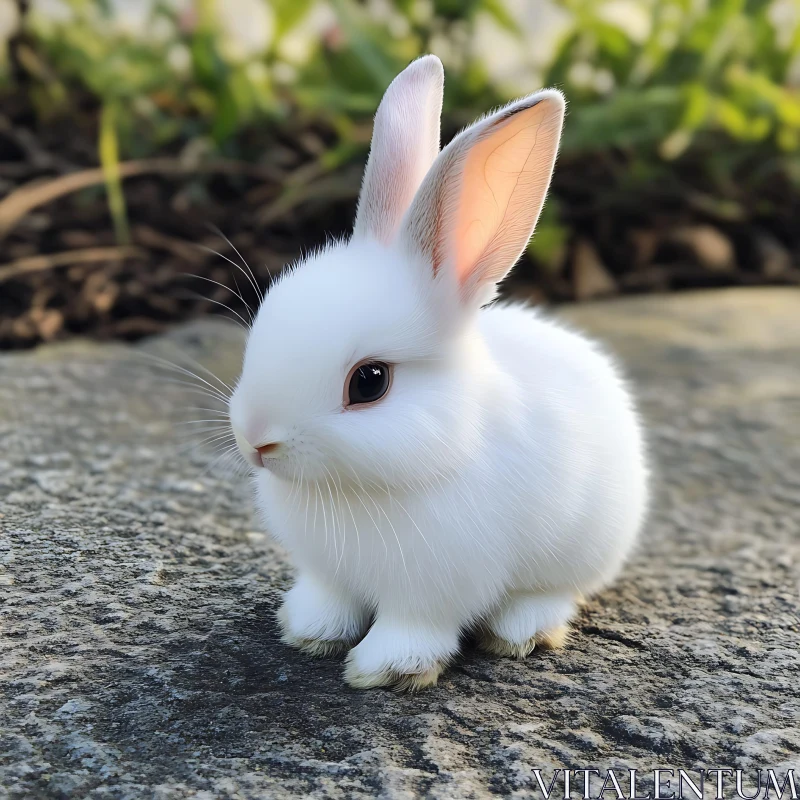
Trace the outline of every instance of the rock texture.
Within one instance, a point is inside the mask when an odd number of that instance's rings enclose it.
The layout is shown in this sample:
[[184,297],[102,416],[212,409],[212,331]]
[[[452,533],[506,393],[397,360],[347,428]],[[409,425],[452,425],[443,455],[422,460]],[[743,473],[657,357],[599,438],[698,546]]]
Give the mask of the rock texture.
[[256,528],[245,481],[202,475],[206,456],[182,449],[174,420],[186,405],[204,406],[132,353],[180,348],[229,377],[237,370],[239,340],[219,324],[199,323],[137,348],[74,343],[0,358],[0,797],[37,798],[529,797],[534,795],[533,768],[775,767],[798,767],[800,747],[800,290],[736,291],[624,301],[566,309],[562,314],[606,340],[622,357],[638,389],[657,466],[656,499],[640,550],[618,583],[586,606],[565,651],[536,653],[524,662],[486,658],[470,647],[434,690],[405,697],[381,690],[357,692],[342,685],[340,660],[310,660],[279,643],[272,612],[290,577],[285,558]]

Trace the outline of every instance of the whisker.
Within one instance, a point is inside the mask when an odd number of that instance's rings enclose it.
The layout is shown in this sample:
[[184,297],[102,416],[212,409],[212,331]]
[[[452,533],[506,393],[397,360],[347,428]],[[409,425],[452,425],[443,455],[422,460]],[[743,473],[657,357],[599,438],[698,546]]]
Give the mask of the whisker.
[[187,393],[197,393],[208,399],[220,402],[227,405],[229,399],[222,395],[214,393],[207,389],[187,381],[183,381],[172,378],[163,378],[162,382],[167,384],[185,387]]
[[195,299],[203,300],[214,304],[224,308],[234,314],[242,322],[240,323],[230,320],[240,326],[245,332],[249,334],[250,328],[250,324],[237,312],[232,308],[226,304],[196,292],[187,289],[187,293]]
[[[229,431],[224,433],[215,433],[199,441],[194,442],[189,449],[192,449],[206,445],[209,445],[215,442],[229,441],[235,445],[235,441]],[[182,452],[186,452],[186,448],[183,448]]]
[[[236,272],[231,271],[231,275],[239,297],[245,305],[249,312],[249,316],[251,320],[251,325],[254,321],[254,313],[249,304],[245,300],[242,294],[241,289],[238,283]],[[238,253],[238,251],[229,239],[223,234],[221,230],[212,224],[210,224],[210,228],[213,232],[216,227],[216,233],[224,238],[234,250]],[[242,259],[245,265],[249,269],[247,262]],[[260,303],[260,297],[258,302]]]
[[[362,506],[367,514],[370,518],[383,544],[385,552],[385,558],[388,558],[388,546],[379,525],[367,507],[360,493],[355,493],[355,497],[360,501]],[[348,468],[352,473],[364,496],[370,497],[377,510],[377,503],[369,494],[354,469],[348,465]]]
[[[208,282],[220,287],[228,291],[236,297],[241,300],[249,315],[249,325],[251,325],[254,319],[253,314],[253,310],[238,290],[238,283],[237,286],[237,291],[234,290],[222,283],[213,279],[193,273],[184,272],[183,275]],[[211,300],[211,298],[206,298],[207,300]]]
[[[163,368],[174,370],[193,378],[197,379],[210,388],[218,392],[228,400],[228,396],[224,395],[220,389],[209,382],[196,373],[178,364],[146,351],[133,351],[143,358],[148,358]],[[198,367],[216,381],[227,390],[232,393],[233,389],[202,364],[186,354],[179,352],[179,355],[185,358]]]
[[162,378],[162,383],[185,387],[191,393],[197,393],[207,398],[227,404],[228,398],[223,395],[214,392],[206,388],[190,382],[172,378]]
[[[360,536],[357,522],[346,492],[342,486],[341,476],[335,466],[331,465],[338,483],[338,492],[344,499],[349,511],[354,527],[357,544],[357,552],[358,556],[357,563],[359,566],[361,562],[361,553]],[[328,472],[327,467],[325,467],[326,472]]]
[[260,301],[263,302],[264,297],[263,292],[260,292],[254,272],[246,260],[230,239],[216,225],[210,224],[210,229],[222,237],[235,252],[241,260],[243,265],[247,268],[252,278],[251,283]]
[[212,470],[217,468],[222,464],[229,460],[233,459],[234,465],[239,467],[238,474],[241,474],[241,467],[247,469],[247,465],[243,462],[241,458],[237,458],[238,452],[235,446],[231,446],[218,455],[210,461],[198,477],[202,478],[209,474]]
[[261,299],[261,295],[254,280],[250,276],[244,269],[234,261],[223,254],[211,248],[204,245],[197,245],[202,249],[223,259],[240,271],[245,275],[259,297]]
[[[207,423],[219,423],[224,422],[224,420],[216,419],[202,419],[198,420],[182,421],[174,424],[182,426],[189,425],[193,425]],[[218,430],[229,426],[217,424]]]
[[227,432],[230,430],[228,429],[217,427],[204,427],[206,428],[186,430],[188,429],[180,429],[176,432],[181,440],[187,440],[203,434],[211,434]]

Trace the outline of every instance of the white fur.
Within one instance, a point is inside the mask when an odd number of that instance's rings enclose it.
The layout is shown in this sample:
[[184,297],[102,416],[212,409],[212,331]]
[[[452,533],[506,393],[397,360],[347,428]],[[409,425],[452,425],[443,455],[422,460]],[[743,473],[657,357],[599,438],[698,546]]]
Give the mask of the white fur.
[[387,90],[376,114],[370,155],[366,166],[354,229],[354,237],[369,237],[384,242],[391,241],[420,184],[437,156],[440,144],[440,119],[442,107],[444,75],[441,63],[435,56],[426,56],[416,60],[394,80]]
[[[253,473],[257,502],[266,527],[288,549],[300,575],[280,612],[286,640],[304,647],[309,641],[352,644],[346,676],[353,685],[368,686],[413,679],[412,686],[434,681],[443,664],[457,652],[460,632],[480,624],[516,647],[569,621],[580,595],[595,591],[616,577],[641,527],[647,504],[647,474],[642,437],[632,400],[611,358],[589,340],[520,305],[496,305],[480,310],[475,291],[468,294],[446,258],[436,276],[409,218],[391,243],[364,234],[317,253],[274,285],[257,315],[247,346],[242,374],[230,403],[231,422],[244,455],[252,460],[255,446],[276,441],[280,447]],[[382,401],[366,407],[343,408],[344,383],[351,366],[368,357],[395,365],[393,385]],[[463,271],[475,287],[484,273],[472,267]],[[442,198],[454,177],[445,185],[425,191]],[[493,292],[496,263],[485,278]],[[446,222],[430,226],[441,236]]]

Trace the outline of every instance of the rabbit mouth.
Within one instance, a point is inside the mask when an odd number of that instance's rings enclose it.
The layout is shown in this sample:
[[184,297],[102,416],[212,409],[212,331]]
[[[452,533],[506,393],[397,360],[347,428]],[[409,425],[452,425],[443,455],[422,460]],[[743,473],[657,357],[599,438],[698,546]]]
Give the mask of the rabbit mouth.
[[255,469],[253,474],[257,477],[268,473],[278,478],[285,480],[294,480],[296,477],[296,471],[293,466],[290,459],[278,457],[263,457],[258,469]]
[[274,455],[268,455],[260,448],[254,448],[246,453],[245,457],[252,466],[258,469],[264,468],[275,473],[286,471],[281,467],[285,467],[285,457]]

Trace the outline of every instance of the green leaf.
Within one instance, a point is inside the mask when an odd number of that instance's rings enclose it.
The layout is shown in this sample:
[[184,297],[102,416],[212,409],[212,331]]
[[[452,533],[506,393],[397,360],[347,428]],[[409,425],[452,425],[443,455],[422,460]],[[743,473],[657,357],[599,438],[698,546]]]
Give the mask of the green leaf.
[[397,73],[396,65],[387,56],[385,50],[370,33],[360,16],[359,10],[351,0],[330,0],[341,24],[353,53],[361,63],[362,68],[370,78],[373,84],[383,89],[389,85]]
[[102,109],[100,119],[100,129],[98,147],[100,161],[104,176],[109,208],[114,227],[116,238],[119,244],[124,245],[130,243],[130,235],[124,194],[119,169],[119,150],[116,126],[118,109],[112,104],[107,104]]
[[271,0],[271,4],[275,17],[275,36],[276,40],[281,38],[284,34],[296,27],[307,15],[314,4],[315,0]]
[[218,94],[211,133],[212,137],[218,144],[224,142],[234,133],[238,126],[238,109],[234,95],[230,88],[223,88]]
[[569,229],[560,222],[560,208],[556,197],[550,196],[547,201],[538,220],[533,238],[529,242],[528,251],[536,260],[551,272],[557,271],[563,265],[567,242],[569,238]]
[[481,0],[480,7],[493,18],[498,25],[510,33],[518,37],[522,37],[523,33],[516,19],[510,13],[506,7],[503,0]]

